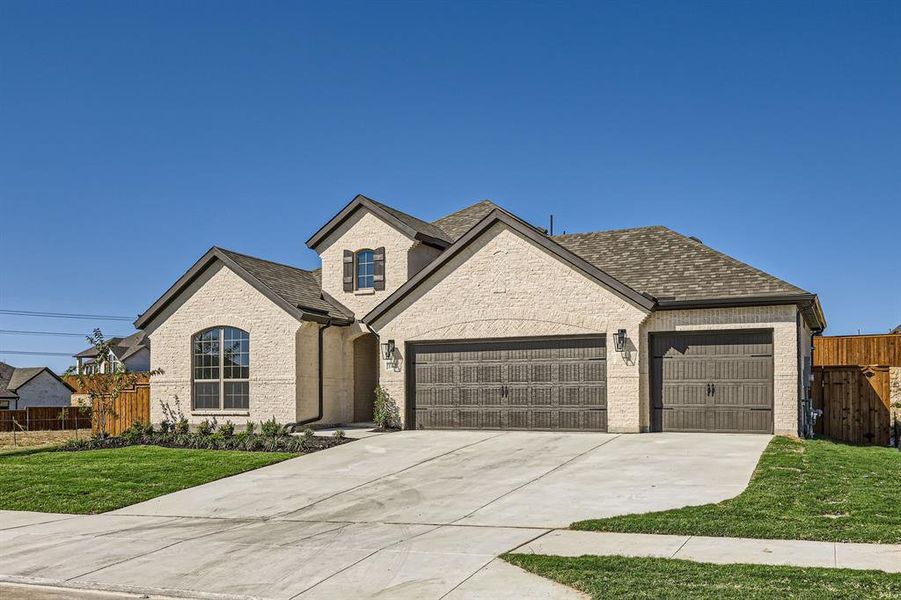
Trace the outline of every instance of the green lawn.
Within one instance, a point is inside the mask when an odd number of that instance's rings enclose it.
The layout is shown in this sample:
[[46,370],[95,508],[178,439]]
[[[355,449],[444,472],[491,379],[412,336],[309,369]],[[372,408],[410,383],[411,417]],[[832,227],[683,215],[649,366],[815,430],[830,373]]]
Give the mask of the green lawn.
[[737,497],[720,503],[645,514],[632,515],[574,523],[571,528],[584,530],[713,536],[885,543],[901,543],[901,452],[891,448],[853,446],[822,440],[797,441],[777,436],[767,447],[747,489]]
[[668,598],[717,599],[760,599],[783,598],[820,599],[901,598],[901,575],[874,571],[753,565],[717,565],[669,559],[583,556],[578,558],[519,554],[507,554],[504,559],[538,575],[549,578],[587,593],[597,599],[664,599]]
[[41,452],[0,455],[0,509],[83,514],[105,512],[179,490],[281,461],[298,455],[282,453],[174,449],[154,446],[131,446],[126,448],[71,452]]

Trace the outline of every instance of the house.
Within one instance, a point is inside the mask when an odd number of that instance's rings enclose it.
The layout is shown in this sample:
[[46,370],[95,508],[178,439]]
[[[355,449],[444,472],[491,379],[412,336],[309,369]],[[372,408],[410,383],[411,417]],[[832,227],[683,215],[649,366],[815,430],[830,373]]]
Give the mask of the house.
[[636,432],[653,431],[798,432],[808,392],[812,336],[827,326],[817,296],[721,253],[696,240],[661,226],[552,236],[487,200],[429,222],[359,195],[310,237],[306,244],[320,255],[321,269],[309,271],[213,247],[134,322],[154,344],[151,367],[165,372],[151,381],[152,419],[161,419],[161,404],[178,398],[193,422],[213,415],[239,422],[272,418],[297,425],[352,422],[371,419],[373,388],[378,383],[396,399],[406,428],[470,428]]
[[69,406],[73,389],[48,368],[44,367],[16,367],[0,362],[0,410],[21,410],[31,407],[38,407]]
[[96,347],[89,348],[75,355],[76,363],[76,373],[81,374],[93,374],[99,370],[120,369],[125,368],[130,371],[148,371],[150,364],[150,341],[141,330],[124,338],[116,337],[109,339],[110,345],[110,351],[106,361],[97,361],[98,351]]

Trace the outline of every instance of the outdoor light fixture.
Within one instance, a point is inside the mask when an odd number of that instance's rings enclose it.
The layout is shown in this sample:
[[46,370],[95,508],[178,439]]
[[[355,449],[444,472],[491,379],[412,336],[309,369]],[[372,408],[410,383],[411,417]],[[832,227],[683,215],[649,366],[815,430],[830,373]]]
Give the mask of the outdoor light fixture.
[[387,361],[392,361],[395,349],[395,341],[392,339],[381,344],[383,359]]
[[615,350],[620,353],[624,352],[625,348],[626,333],[627,333],[625,329],[620,329],[615,333],[613,335]]

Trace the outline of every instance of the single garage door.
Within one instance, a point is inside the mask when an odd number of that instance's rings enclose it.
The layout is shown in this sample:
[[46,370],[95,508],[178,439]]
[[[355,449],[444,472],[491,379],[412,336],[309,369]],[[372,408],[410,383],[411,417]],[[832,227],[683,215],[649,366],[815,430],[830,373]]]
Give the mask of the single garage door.
[[498,429],[607,431],[606,397],[606,350],[604,337],[586,338],[540,338],[520,340],[413,344],[409,347],[411,363],[407,413],[415,415],[411,426],[419,429]]
[[717,332],[652,334],[651,341],[652,428],[656,431],[772,433],[773,427],[773,348],[771,331],[730,331]]

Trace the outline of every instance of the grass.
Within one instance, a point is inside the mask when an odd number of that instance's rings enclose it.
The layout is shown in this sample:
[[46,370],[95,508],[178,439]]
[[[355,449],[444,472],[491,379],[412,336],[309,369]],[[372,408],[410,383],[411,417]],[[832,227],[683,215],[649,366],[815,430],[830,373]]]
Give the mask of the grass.
[[881,543],[901,543],[901,452],[890,448],[855,446],[823,440],[794,440],[777,436],[767,447],[746,490],[736,497],[719,503],[644,514],[629,515],[574,523],[572,529],[616,532],[811,540]]
[[298,455],[289,453],[276,453],[175,449],[151,446],[132,446],[123,448],[74,452],[23,452],[0,456],[0,509],[46,512],[89,514],[109,511],[169,493],[278,462]]
[[597,599],[660,599],[673,598],[712,599],[760,599],[783,598],[818,599],[901,598],[901,574],[888,574],[877,571],[756,565],[718,565],[669,559],[616,557],[564,557],[518,554],[503,555],[503,559],[538,575],[549,578],[587,593]]

